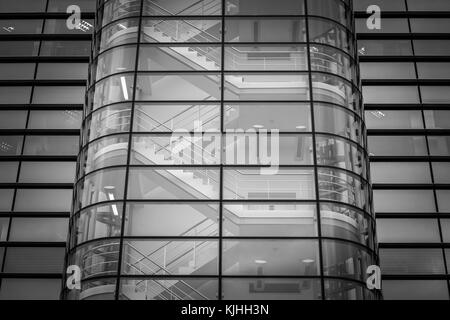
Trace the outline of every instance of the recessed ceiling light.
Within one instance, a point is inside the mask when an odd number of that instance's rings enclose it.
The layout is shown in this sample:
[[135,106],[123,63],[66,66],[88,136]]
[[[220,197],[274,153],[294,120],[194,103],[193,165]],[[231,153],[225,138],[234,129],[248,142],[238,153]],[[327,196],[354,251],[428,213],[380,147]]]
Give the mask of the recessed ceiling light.
[[296,126],[296,129],[303,130],[307,129],[306,128],[306,126],[302,125],[298,126]]
[[252,126],[255,128],[258,129],[264,128],[264,125],[261,125],[257,124]]
[[255,260],[254,262],[257,264],[265,264],[268,262],[264,260]]
[[305,259],[303,260],[302,261],[302,262],[307,263],[312,263],[315,261],[312,259]]

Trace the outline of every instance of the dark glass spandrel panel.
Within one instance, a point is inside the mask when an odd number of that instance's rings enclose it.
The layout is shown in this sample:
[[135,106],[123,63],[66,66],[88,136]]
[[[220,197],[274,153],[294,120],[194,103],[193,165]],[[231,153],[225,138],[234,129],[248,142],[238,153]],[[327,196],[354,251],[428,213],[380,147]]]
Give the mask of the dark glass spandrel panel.
[[73,183],[75,176],[75,162],[22,162],[20,171],[19,182],[28,183]]
[[136,46],[119,46],[121,47],[114,48],[103,53],[98,56],[96,62],[92,67],[93,68],[92,72],[93,80],[97,81],[109,75],[110,75],[127,71],[133,71],[135,67],[136,51]]
[[68,218],[44,218],[40,217],[38,218],[13,218],[11,222],[11,226],[9,238],[10,241],[23,241],[46,242],[64,242],[67,240],[68,224]]
[[378,156],[426,156],[428,153],[427,148],[426,141],[424,136],[368,136],[368,149],[371,155]]
[[274,6],[274,2],[270,0],[222,0],[227,2],[225,4],[226,11],[226,15],[300,15],[305,14],[304,4],[303,0],[284,0],[278,1]]
[[437,56],[441,55],[446,56],[450,54],[450,40],[413,40],[415,53],[416,55]]
[[417,63],[417,66],[419,79],[448,79],[450,76],[450,63],[438,62],[425,62],[421,63]]
[[403,63],[389,62],[384,63],[376,62],[364,62],[360,64],[361,79],[415,79],[416,75],[414,65],[414,63],[407,62]]
[[427,129],[450,129],[450,110],[424,110],[424,113],[426,125]]
[[428,0],[424,2],[425,1],[419,0],[407,0],[408,6],[408,10],[413,11],[450,11],[450,3],[446,0]]
[[148,200],[157,199],[219,199],[219,184],[220,176],[218,169],[181,168],[167,169],[163,168],[159,169],[145,168],[131,168],[129,174],[128,199],[144,199]]
[[175,19],[157,20],[145,18],[143,20],[141,38],[140,42],[149,43],[185,43],[208,42],[221,42],[221,34],[222,22],[218,19],[211,19],[205,20],[193,19],[173,20]]
[[236,279],[230,278],[222,279],[223,300],[248,300],[252,301],[267,300],[321,300],[321,289],[320,280],[316,279],[310,279],[306,278],[302,279],[270,278],[242,278]]
[[374,225],[371,219],[361,211],[341,204],[321,203],[320,208],[321,212],[321,228],[322,236],[327,237],[343,239],[356,242],[371,248],[373,247],[374,242],[372,237],[374,233]]
[[89,56],[90,52],[91,42],[89,41],[68,41],[56,40],[54,41],[42,41],[40,52],[40,56]]
[[0,80],[27,80],[34,78],[35,63],[0,63]]
[[66,80],[86,80],[88,75],[88,63],[39,63],[37,72],[36,79],[49,80],[61,79]]
[[26,137],[25,142],[23,154],[26,155],[76,155],[78,152],[79,139],[78,136],[45,136],[31,135]]
[[[203,104],[167,103],[165,104],[135,104],[133,128],[133,132],[172,132],[176,130],[183,130],[191,132],[195,131],[195,122],[201,123],[203,131],[210,130],[219,131],[221,126],[221,110],[220,105],[214,104]],[[229,107],[224,107],[225,115],[237,119],[236,111]]]
[[[422,112],[418,110],[403,110],[399,111],[395,110],[371,110],[365,112],[365,123],[368,129],[423,129],[423,121]],[[450,125],[450,116],[449,118],[449,127]]]
[[72,198],[72,189],[18,189],[15,200],[14,211],[19,212],[64,212],[69,212]]
[[428,139],[430,151],[430,155],[435,156],[449,156],[450,154],[450,136],[429,136]]
[[404,11],[405,9],[405,4],[404,0],[357,0],[356,2],[355,0],[353,6],[355,11],[366,11],[369,6],[372,5],[378,5],[381,9],[383,11]]
[[192,15],[201,16],[206,16],[221,15],[222,9],[222,0],[185,0],[181,1],[175,0],[155,0],[151,1],[144,1],[144,15],[152,15],[159,16],[170,15],[188,16]]
[[447,281],[441,280],[384,280],[382,284],[383,292],[383,298],[386,300],[448,300],[449,298]]
[[158,46],[148,45],[146,46],[141,46],[139,56],[139,70],[144,71],[165,71],[169,70],[196,71],[216,71],[221,69],[221,48],[216,46],[203,45],[191,46]]
[[416,104],[420,103],[418,88],[415,86],[363,86],[363,92],[364,102],[367,104],[393,104],[397,103],[402,104]]
[[6,57],[25,56],[36,56],[38,52],[39,42],[35,41],[2,41],[2,46],[0,46],[0,56]]
[[[44,34],[92,34],[94,31],[94,19],[81,19],[79,23],[75,28],[71,29],[68,28],[66,19],[46,19],[44,27]],[[69,25],[73,23],[74,20],[70,20]]]
[[374,196],[375,212],[382,212],[409,213],[415,212],[417,213],[432,212],[436,211],[433,193],[431,190],[374,190]]
[[[309,104],[295,103],[242,103],[238,104],[228,104],[224,106],[224,125],[225,129],[242,129],[246,130],[253,129],[259,125],[268,130],[272,129],[287,132],[295,132],[302,133],[311,131],[311,113]],[[285,116],[289,113],[289,117]]]
[[4,272],[15,273],[61,273],[63,270],[64,256],[65,248],[31,247],[12,247],[7,250],[5,259]]
[[89,90],[91,90],[89,100],[91,100],[92,109],[94,110],[106,105],[113,103],[130,101],[133,97],[133,90],[134,74],[121,74],[108,77],[96,83],[94,87]]
[[[146,100],[157,101],[166,100],[170,101],[183,100],[220,100],[220,77],[215,74],[177,74],[162,75],[138,75],[136,93],[136,100]],[[176,90],[172,89],[174,88],[179,88]]]
[[371,33],[369,34],[377,33],[375,34],[386,33],[403,33],[407,34],[409,31],[408,19],[394,18],[382,18],[382,27],[379,29],[369,29],[367,26],[367,19],[356,19],[356,32],[359,33],[364,34]]
[[83,12],[91,12],[95,11],[95,1],[89,0],[49,0],[48,5],[47,12],[63,12],[65,13],[67,9],[70,5],[76,5],[80,7],[82,13]]
[[137,202],[127,204],[125,229],[124,236],[166,236],[189,237],[218,236],[218,230],[219,211],[218,204],[212,203],[143,203]]
[[23,137],[21,136],[11,136],[7,135],[9,136],[0,136],[0,156],[8,156],[19,155],[21,154]]
[[1,110],[0,113],[0,129],[24,129],[26,124],[27,112],[28,111],[16,110]]
[[377,231],[378,241],[381,243],[440,243],[440,238],[437,221],[436,219],[377,219]]
[[373,255],[361,247],[354,244],[340,241],[323,240],[323,256],[324,274],[330,276],[334,276],[354,279],[357,280],[364,281],[366,277],[366,271],[368,266],[375,264],[375,259]]
[[64,292],[65,299],[72,300],[115,300],[116,282],[116,278],[103,278],[101,279],[89,280],[81,282],[81,290],[68,290]]
[[0,12],[10,13],[25,12],[45,12],[46,0],[26,0],[16,1],[4,0],[0,0]]
[[309,100],[309,84],[307,75],[299,74],[271,74],[267,73],[263,74],[225,74],[224,100],[264,100],[268,101],[273,100]]
[[405,56],[412,55],[412,46],[410,40],[397,39],[399,40],[381,40],[358,40],[358,52],[360,56]]
[[224,169],[223,178],[223,195],[224,199],[235,200],[278,200],[282,199],[291,200],[306,200],[315,198],[313,170],[309,169],[300,169],[278,168],[276,174],[261,174],[262,170],[258,169]]
[[405,183],[414,184],[432,184],[429,163],[425,162],[371,162],[371,177],[373,183],[390,184],[388,183],[397,184]]
[[203,278],[165,278],[161,277],[148,279],[144,278],[128,279],[123,279],[121,282],[120,294],[119,299],[124,300],[213,300],[218,299],[218,283],[217,279]]
[[53,279],[15,278],[10,278],[8,279],[2,279],[2,285],[0,291],[0,300],[59,300],[60,291],[61,289],[61,279]]
[[85,86],[74,87],[76,86],[57,86],[53,87],[49,86],[38,86],[34,88],[32,103],[39,104],[84,104]]
[[325,299],[328,300],[377,300],[373,292],[369,291],[366,286],[359,282],[350,281],[346,280],[339,280],[325,279]]
[[445,274],[445,268],[444,264],[443,253],[441,249],[433,249],[429,248],[423,249],[415,248],[413,249],[380,249],[380,253],[381,269],[383,270],[383,274],[390,275],[414,275],[418,274],[422,275],[429,274]]
[[82,211],[74,216],[73,219],[72,230],[75,231],[71,233],[70,246],[71,248],[87,241],[93,240],[95,239],[120,236],[122,222],[122,213],[123,203],[109,203],[102,205],[94,206]]
[[441,104],[445,103],[446,104],[450,103],[450,86],[422,86],[420,87],[421,93],[422,103],[435,104]]
[[225,23],[226,25],[225,42],[302,42],[306,41],[305,18],[289,19],[259,18],[260,19],[228,18]]
[[95,49],[97,52],[101,52],[107,49],[124,44],[137,42],[139,18],[134,18],[132,19],[128,19],[120,20],[116,22],[110,24],[102,29],[100,33],[97,34],[96,45]]
[[86,176],[83,180],[79,181],[77,187],[77,192],[78,202],[75,206],[75,211],[89,205],[104,201],[110,201],[123,199],[125,179],[125,168],[114,168],[112,169],[103,169]]
[[[2,26],[0,30],[0,35],[9,35],[32,34],[37,34],[41,33],[42,29],[43,20],[26,19],[8,20],[1,20]],[[0,9],[0,12],[5,12]],[[65,24],[65,20],[64,21]]]
[[314,240],[223,240],[223,262],[222,270],[224,275],[275,276],[275,275],[292,276],[315,276],[319,274],[319,261],[318,242]]
[[14,87],[13,87],[4,86],[0,87],[0,104],[30,104],[31,87],[14,86]]
[[317,227],[316,223],[317,219],[315,206],[311,204],[285,203],[257,203],[247,202],[249,203],[229,204],[224,204],[223,209],[224,222],[223,223],[223,232],[225,236],[255,237],[259,236],[284,237],[310,237],[317,236]]
[[125,275],[163,275],[167,274],[174,275],[218,275],[218,240],[167,240],[151,240],[137,241],[128,240],[124,241],[122,249],[123,255],[123,261],[121,273]]
[[0,189],[0,211],[11,211],[13,201],[14,191],[13,189]]
[[82,111],[72,110],[32,110],[29,117],[28,124],[28,129],[80,129],[81,125],[82,115]]
[[0,183],[11,183],[16,182],[17,175],[19,162],[2,162],[4,161],[0,162]]

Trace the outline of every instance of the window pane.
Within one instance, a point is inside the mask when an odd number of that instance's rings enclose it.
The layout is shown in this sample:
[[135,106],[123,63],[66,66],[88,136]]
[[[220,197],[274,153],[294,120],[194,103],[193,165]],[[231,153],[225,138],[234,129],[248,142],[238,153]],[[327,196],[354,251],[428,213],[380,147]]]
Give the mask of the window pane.
[[17,56],[33,56],[37,55],[39,46],[39,42],[27,41],[2,41],[2,46],[0,46],[0,56],[8,56],[12,57]]
[[226,275],[234,275],[271,276],[275,275],[294,276],[299,275],[314,276],[319,274],[319,263],[318,242],[313,240],[223,240],[223,273]]
[[407,0],[408,2],[408,9],[412,11],[450,11],[450,3],[446,0],[428,0],[425,2],[421,0]]
[[[9,218],[0,218],[0,241],[5,241],[7,240],[9,225]],[[0,262],[3,260],[1,260],[3,257],[3,251],[0,251]]]
[[[46,19],[45,24],[44,30],[44,34],[92,34],[94,30],[94,20],[90,19],[82,19],[79,23],[78,28],[68,29],[66,20],[62,19]],[[62,10],[65,12],[67,9]]]
[[406,212],[404,213],[413,212],[434,212],[436,211],[433,193],[432,190],[374,190],[374,198],[375,210],[378,212]]
[[363,92],[364,102],[368,104],[392,104],[396,103],[409,104],[420,103],[419,97],[418,88],[413,86],[363,86]]
[[[112,47],[117,46],[128,43],[137,43],[138,27],[139,19],[135,18],[135,19],[120,20],[120,21],[112,23],[103,29],[97,37],[97,47],[93,49],[100,52]],[[118,13],[124,13],[121,9]]]
[[84,104],[85,87],[35,87],[33,97],[32,103],[41,104]]
[[0,183],[9,183],[16,182],[18,167],[19,162],[2,162],[4,161],[0,162]]
[[49,0],[47,12],[66,12],[67,7],[73,4],[79,6],[83,13],[84,12],[91,12],[95,10],[95,4],[96,3],[91,0]]
[[432,56],[437,55],[449,55],[450,53],[450,41],[448,40],[413,40],[414,44],[415,54],[418,55],[430,55]]
[[422,111],[406,110],[399,111],[391,110],[374,110],[372,111],[365,111],[365,122],[369,130],[370,129],[423,129]]
[[[304,14],[304,6],[303,1],[283,0],[279,1],[275,7],[271,0],[226,0],[226,15],[294,15],[299,15]],[[213,1],[218,3],[221,1]]]
[[22,146],[22,142],[23,138],[20,136],[0,136],[0,156],[6,156],[19,155],[21,154]]
[[25,141],[24,152],[25,155],[76,155],[78,152],[78,148],[79,140],[78,136],[27,136]]
[[448,184],[450,183],[450,163],[446,162],[434,162],[433,164],[432,162],[434,179],[435,183],[439,183]]
[[448,110],[425,110],[424,112],[426,124],[427,129],[450,129],[450,111]]
[[405,9],[405,5],[404,0],[359,0],[354,2],[354,10],[357,11],[366,11],[367,7],[371,5],[376,5],[380,6],[381,9],[385,11],[404,11]]
[[366,286],[359,282],[342,280],[331,280],[325,279],[325,299],[328,300],[376,300],[379,298],[375,298],[373,291],[369,291]]
[[[441,222],[442,231],[443,237],[443,241],[446,242],[450,242],[450,219],[442,219]],[[448,264],[450,260],[447,260],[447,262]]]
[[13,200],[14,190],[12,189],[0,189],[0,211],[11,211],[12,204]]
[[358,51],[359,55],[364,56],[401,56],[412,55],[412,48],[410,40],[383,40],[358,40]]
[[410,183],[419,184],[421,183],[426,184],[431,183],[431,179],[429,163],[401,162],[373,162],[371,165],[371,175],[373,183]]
[[11,224],[10,236],[9,241],[23,241],[46,242],[65,242],[67,238],[68,224],[68,218],[43,218],[13,218]]
[[411,27],[411,31],[414,33],[446,33],[447,31],[450,27],[450,19],[444,19],[435,18],[433,19],[410,19]]
[[16,1],[4,0],[0,0],[0,12],[10,12],[14,13],[17,12],[45,12],[46,0],[26,0]]
[[85,63],[39,63],[37,72],[36,79],[49,79],[51,80],[55,79],[74,80],[76,79],[83,80],[87,79],[88,71],[88,65]]
[[14,211],[45,212],[66,212],[70,211],[70,208],[72,196],[72,189],[65,190],[55,189],[18,189],[15,202]]
[[33,247],[29,248],[19,247],[12,247],[7,249],[7,251],[5,259],[4,272],[17,273],[61,273],[63,268],[65,248],[39,248]]
[[421,86],[420,88],[422,96],[422,102],[425,103],[450,103],[450,87],[440,86],[441,87],[431,86]]
[[450,190],[437,190],[436,193],[438,204],[439,212],[445,212],[450,213]]
[[238,204],[225,204],[223,208],[224,222],[223,221],[224,234],[228,236],[255,237],[261,236],[306,237],[317,236],[316,215],[316,209],[314,205],[307,204],[285,203],[267,203],[269,204],[247,202]]
[[247,300],[251,301],[268,300],[321,300],[321,291],[320,280],[314,279],[287,279],[279,278],[275,279],[267,278],[255,278],[249,279],[241,278],[237,279],[227,278],[222,279],[223,299],[226,300]]
[[429,136],[428,138],[430,151],[430,155],[437,156],[449,156],[450,154],[450,136]]
[[371,155],[380,156],[425,156],[428,154],[427,149],[425,137],[421,136],[369,136],[368,139],[369,151]]
[[[94,112],[86,118],[83,135],[83,145],[86,145],[87,142],[105,135],[123,132],[129,132],[130,128],[130,121],[123,121],[123,119],[129,118],[131,113],[131,104],[116,104],[110,106],[104,107]],[[135,105],[137,115],[139,106]]]
[[385,63],[375,62],[371,63],[367,62],[365,63],[361,63],[360,66],[361,78],[366,79],[415,79],[416,77],[414,63]]
[[431,243],[440,242],[439,232],[437,222],[435,219],[377,219],[377,235],[380,243]]
[[132,199],[219,199],[219,171],[215,169],[180,168],[175,169],[155,169],[147,168],[143,169],[135,168],[130,169],[128,197]]
[[[92,110],[98,109],[100,107],[117,102],[128,101],[133,98],[133,89],[134,75],[130,74],[122,74],[108,77],[96,83],[94,87],[89,94],[89,106],[92,106]],[[148,85],[148,87],[140,87],[151,91],[150,83],[143,83],[140,85]],[[138,96],[143,89],[139,89]],[[96,90],[93,94],[92,90]]]
[[27,111],[14,111],[7,110],[3,111],[0,111],[0,129],[21,129],[25,128],[27,115]]
[[150,2],[144,2],[144,14],[147,15],[206,15],[221,15],[222,0],[206,0],[194,1],[196,0],[180,1],[155,0]]
[[297,169],[279,168],[277,174],[267,175],[262,175],[259,169],[240,169],[236,170],[230,169],[224,169],[223,188],[223,198],[233,200],[246,199],[250,200],[265,199],[275,200],[282,199],[315,199],[313,171],[308,169]]
[[209,204],[199,203],[186,204],[152,203],[133,203],[127,205],[127,214],[125,228],[125,236],[189,236],[198,237],[205,236],[218,236],[218,226],[219,212],[218,205],[213,203]]
[[122,270],[122,274],[133,275],[163,275],[167,274],[176,275],[187,275],[191,274],[200,275],[218,275],[218,241],[208,240],[169,240],[163,241],[147,240],[145,241],[125,241],[123,245],[124,258]]
[[121,46],[107,51],[99,55],[93,66],[91,71],[93,76],[93,80],[97,81],[101,79],[106,76],[117,73],[134,70],[135,66],[136,52],[136,46]]
[[89,41],[75,41],[42,41],[40,53],[41,56],[89,56],[90,52],[91,42]]
[[59,298],[61,287],[61,279],[30,279],[2,279],[2,285],[0,291],[0,299],[3,300],[59,300]]
[[403,19],[383,18],[382,23],[382,28],[378,29],[369,29],[367,26],[367,19],[356,19],[356,32],[359,33],[409,33],[409,27],[407,19]]
[[[344,27],[335,22],[328,20],[317,18],[310,17],[309,20],[309,37],[311,42],[326,44],[343,50],[353,55],[353,44],[354,42],[352,36],[348,30],[344,29]],[[286,31],[280,31],[281,33]],[[292,41],[290,38],[288,41]]]
[[31,87],[11,87],[3,86],[1,87],[0,88],[0,104],[29,104],[30,102]]
[[380,255],[381,267],[384,274],[397,275],[426,274],[445,274],[445,269],[442,251],[441,249],[420,249],[416,248],[414,249],[380,249]]
[[385,300],[448,300],[449,296],[448,291],[447,281],[435,280],[384,280],[382,284],[383,290],[383,296]]
[[22,162],[20,173],[19,182],[26,183],[73,183],[75,176],[75,172],[76,162]]
[[26,80],[34,78],[35,64],[33,63],[0,63],[0,80]]
[[431,63],[417,63],[418,74],[420,79],[446,79],[449,77],[450,71],[450,63],[435,63],[429,62]]
[[30,117],[28,121],[28,128],[31,129],[80,129],[81,125],[82,112],[73,110],[60,110],[62,111],[54,110],[44,110],[36,111],[32,110],[30,113]]

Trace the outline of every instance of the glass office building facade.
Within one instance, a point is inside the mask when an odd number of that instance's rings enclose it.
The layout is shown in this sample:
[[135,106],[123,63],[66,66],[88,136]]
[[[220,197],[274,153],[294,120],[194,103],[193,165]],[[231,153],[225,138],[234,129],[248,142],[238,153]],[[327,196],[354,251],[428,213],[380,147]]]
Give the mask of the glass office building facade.
[[[63,291],[62,299],[376,299],[380,296],[365,288],[365,267],[377,263],[382,266],[384,299],[449,299],[447,262],[450,227],[446,196],[449,157],[447,147],[449,102],[448,93],[450,2],[441,0],[353,1],[354,16],[347,1],[277,1],[275,9],[271,1],[103,1],[96,12],[96,0],[1,0],[0,5],[0,264],[0,299],[60,299],[66,246],[67,263],[82,267],[82,290]],[[276,175],[261,175],[261,161],[229,163],[224,155],[238,149],[243,129],[261,133],[266,129],[279,129],[279,169]],[[201,140],[188,140],[189,155],[183,152],[183,164],[172,162],[171,137],[180,129],[200,134]],[[82,8],[82,29],[67,30],[65,9],[74,3]],[[374,3],[382,9],[382,30],[367,29],[365,9]],[[371,193],[367,182],[372,179],[380,258],[378,262]],[[366,136],[359,93],[359,67],[361,72],[368,140]],[[204,147],[220,139],[223,147],[205,157]],[[91,60],[85,112],[83,106],[89,56]],[[223,136],[232,129],[236,138],[229,144]],[[352,39],[355,19],[358,44]]]

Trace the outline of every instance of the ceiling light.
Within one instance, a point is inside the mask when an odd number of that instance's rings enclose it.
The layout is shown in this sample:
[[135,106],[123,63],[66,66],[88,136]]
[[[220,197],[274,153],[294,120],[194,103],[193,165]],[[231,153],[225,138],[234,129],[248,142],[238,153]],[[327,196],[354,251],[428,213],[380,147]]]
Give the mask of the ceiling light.
[[129,98],[126,84],[126,80],[124,76],[122,76],[120,77],[123,94],[124,98],[126,100],[130,99]]
[[310,259],[305,259],[303,260],[302,261],[302,262],[307,263],[312,263],[316,260]]
[[264,125],[261,125],[257,124],[252,126],[257,129],[261,129],[264,128]]
[[264,260],[255,260],[254,262],[257,264],[265,264],[268,262]]
[[296,126],[296,129],[301,130],[306,130],[306,126],[302,125],[298,125],[300,126]]

